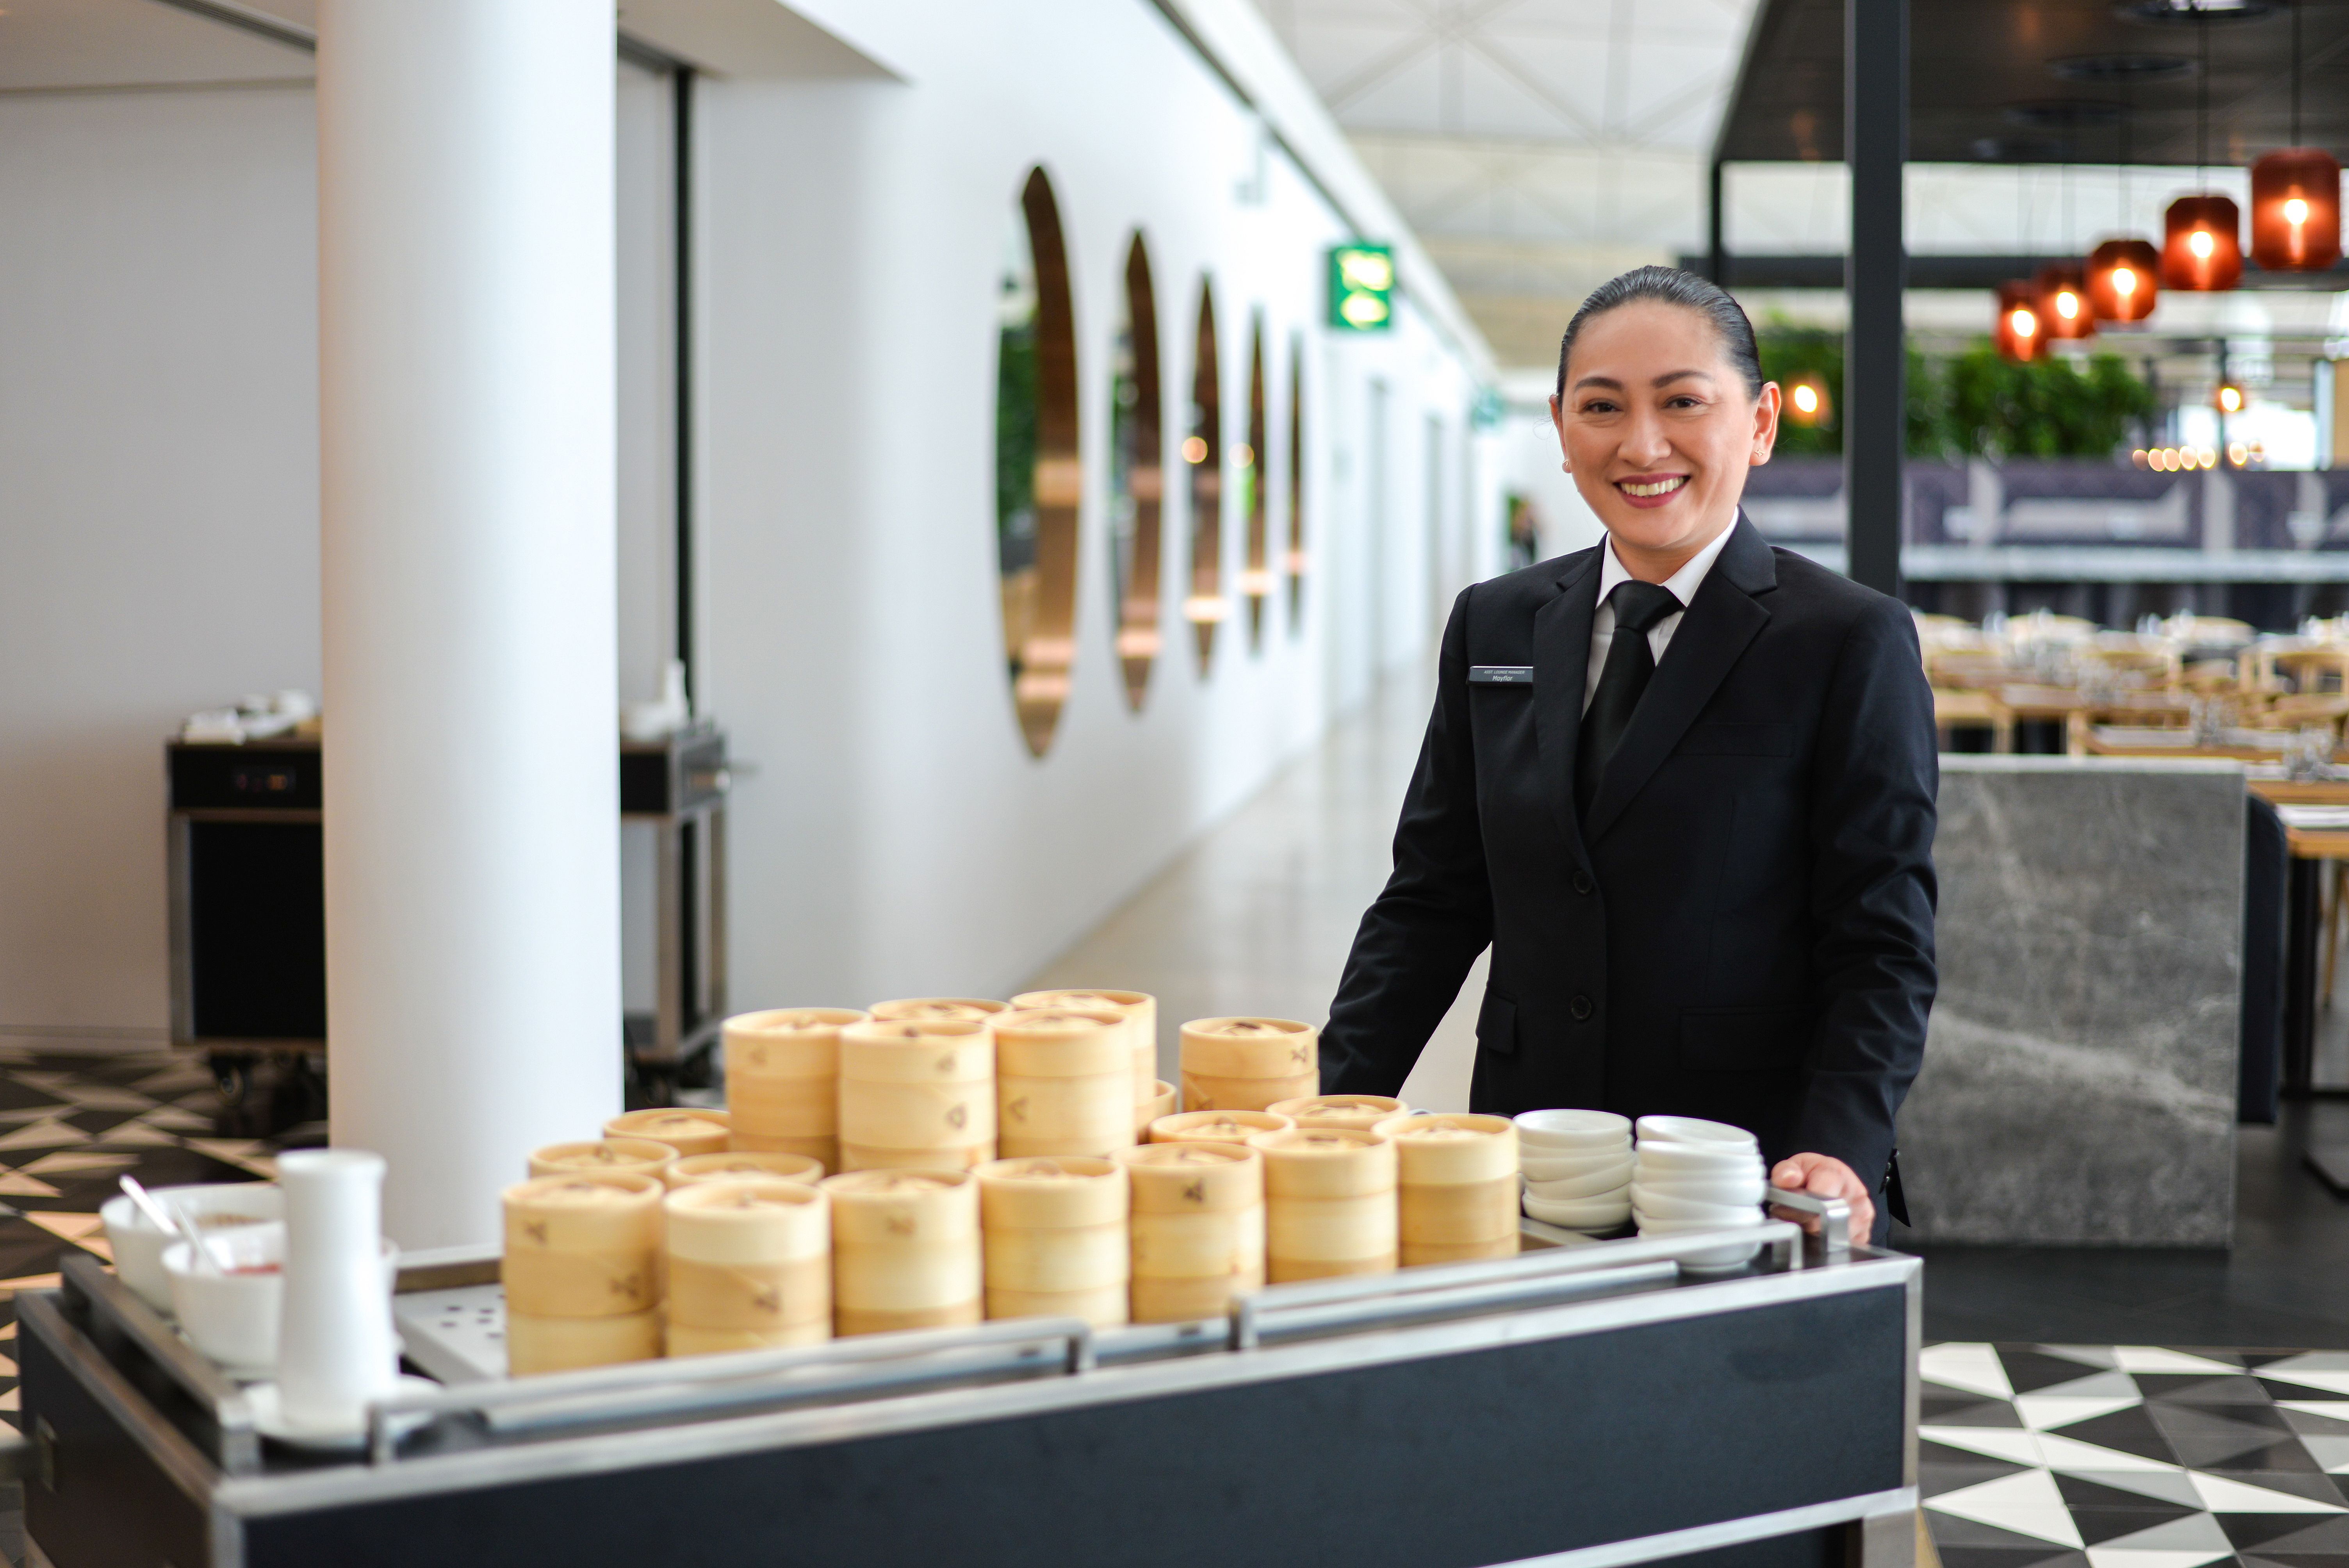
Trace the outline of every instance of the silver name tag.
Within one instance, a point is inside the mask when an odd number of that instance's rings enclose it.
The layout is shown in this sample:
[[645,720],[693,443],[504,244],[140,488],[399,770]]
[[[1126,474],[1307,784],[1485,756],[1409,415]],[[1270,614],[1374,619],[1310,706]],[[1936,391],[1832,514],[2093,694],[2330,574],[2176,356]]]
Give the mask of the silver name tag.
[[1532,685],[1534,668],[1528,665],[1473,665],[1468,677],[1471,684]]

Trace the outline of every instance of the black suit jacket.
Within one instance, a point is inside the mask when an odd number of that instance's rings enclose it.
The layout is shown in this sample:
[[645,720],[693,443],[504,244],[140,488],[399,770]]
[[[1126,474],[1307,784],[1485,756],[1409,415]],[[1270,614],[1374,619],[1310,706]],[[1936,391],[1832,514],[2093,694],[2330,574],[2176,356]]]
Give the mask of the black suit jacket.
[[[1936,978],[1932,938],[1938,741],[1911,617],[1899,603],[1765,542],[1742,514],[1672,637],[1582,820],[1572,787],[1601,555],[1595,547],[1468,588],[1458,596],[1442,642],[1439,691],[1394,842],[1394,872],[1363,919],[1322,1039],[1324,1092],[1396,1093],[1481,950],[1492,946],[1471,1108],[1503,1114],[1551,1106],[1700,1116],[1754,1130],[1771,1161],[1808,1150],[1841,1158],[1876,1189],[1893,1147],[1895,1114],[1919,1068]],[[1470,684],[1471,665],[1531,665],[1531,684]]]

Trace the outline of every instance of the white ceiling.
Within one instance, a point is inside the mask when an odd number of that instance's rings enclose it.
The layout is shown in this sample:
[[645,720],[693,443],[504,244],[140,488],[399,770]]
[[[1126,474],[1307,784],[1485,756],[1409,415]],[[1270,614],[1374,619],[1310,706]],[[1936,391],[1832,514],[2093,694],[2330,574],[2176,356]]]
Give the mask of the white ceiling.
[[[308,80],[314,73],[310,54],[152,0],[0,0],[0,91],[54,91],[180,85],[198,86]],[[290,13],[297,6],[281,2],[270,9]]]
[[1703,239],[1705,162],[1734,74],[1754,0],[1256,0],[1506,361],[1536,363],[1554,352],[1559,310],[1616,271],[1698,248]]

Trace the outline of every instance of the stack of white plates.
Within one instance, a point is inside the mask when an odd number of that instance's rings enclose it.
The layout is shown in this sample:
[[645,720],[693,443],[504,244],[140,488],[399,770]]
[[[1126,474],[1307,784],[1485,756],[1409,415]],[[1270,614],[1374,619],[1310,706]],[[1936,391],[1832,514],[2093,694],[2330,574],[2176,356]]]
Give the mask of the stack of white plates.
[[[1683,1117],[1652,1116],[1640,1118],[1630,1199],[1641,1237],[1759,1226],[1764,1221],[1764,1167],[1756,1139],[1749,1131],[1726,1124]],[[1711,1249],[1681,1260],[1689,1266],[1728,1268],[1743,1264],[1758,1251],[1759,1242]]]
[[1630,1218],[1633,1168],[1630,1123],[1627,1118],[1601,1111],[1575,1109],[1544,1109],[1523,1113],[1513,1119],[1518,1130],[1520,1171],[1525,1179],[1524,1212],[1535,1219],[1578,1232],[1596,1233],[1618,1229]]

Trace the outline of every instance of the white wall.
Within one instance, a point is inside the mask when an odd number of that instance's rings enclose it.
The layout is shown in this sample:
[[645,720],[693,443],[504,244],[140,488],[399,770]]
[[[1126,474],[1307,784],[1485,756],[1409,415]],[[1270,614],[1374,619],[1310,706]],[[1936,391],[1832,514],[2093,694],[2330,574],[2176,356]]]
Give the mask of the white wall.
[[1510,371],[1503,379],[1506,407],[1496,441],[1504,490],[1528,497],[1535,510],[1539,533],[1538,559],[1547,559],[1598,543],[1604,528],[1563,469],[1559,445],[1546,403],[1555,386],[1554,371]]

